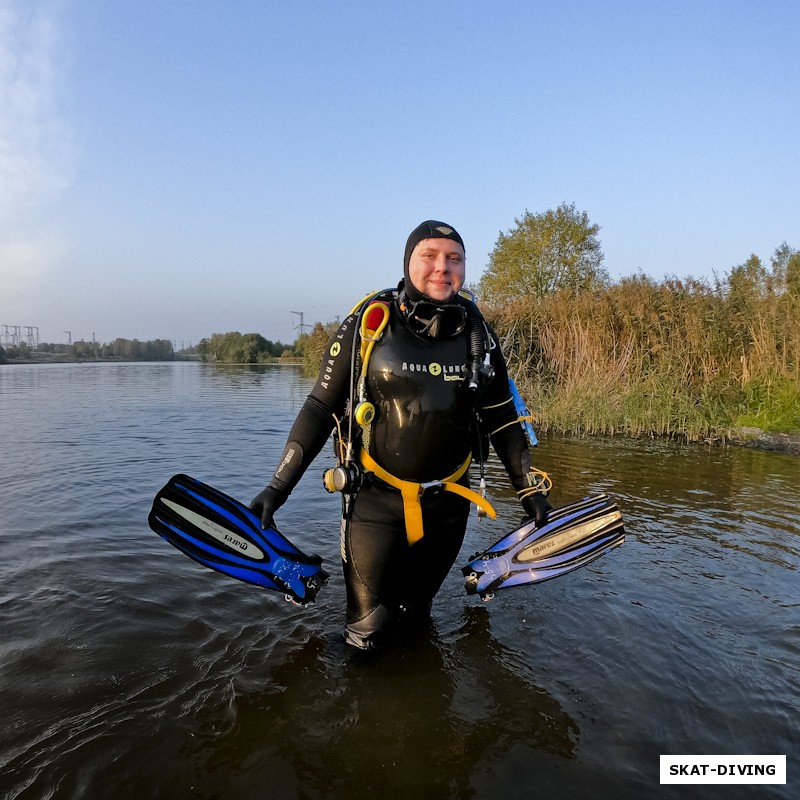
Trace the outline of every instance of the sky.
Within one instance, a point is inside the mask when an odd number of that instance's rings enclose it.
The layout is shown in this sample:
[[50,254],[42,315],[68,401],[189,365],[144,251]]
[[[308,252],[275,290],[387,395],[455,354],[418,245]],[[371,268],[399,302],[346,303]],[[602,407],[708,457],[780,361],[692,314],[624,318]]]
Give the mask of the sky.
[[434,217],[456,226],[466,243],[468,282],[478,282],[497,240],[523,215],[572,204],[598,226],[605,267],[613,279],[635,274],[713,279],[756,254],[766,263],[783,242],[800,249],[800,4],[794,0],[639,2],[620,0],[400,2],[357,0],[0,0],[0,337],[5,325],[36,326],[41,342],[171,339],[179,348],[224,331],[257,332],[274,341],[293,342],[303,324],[342,318],[365,293],[397,285],[407,235],[420,221]]

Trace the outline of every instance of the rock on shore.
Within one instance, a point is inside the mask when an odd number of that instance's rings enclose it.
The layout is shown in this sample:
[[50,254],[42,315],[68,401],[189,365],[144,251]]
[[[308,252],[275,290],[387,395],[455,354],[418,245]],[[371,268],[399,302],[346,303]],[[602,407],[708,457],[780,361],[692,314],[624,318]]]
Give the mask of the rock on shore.
[[732,430],[730,434],[729,443],[753,448],[800,455],[800,434],[768,433],[759,428],[751,427],[743,427]]

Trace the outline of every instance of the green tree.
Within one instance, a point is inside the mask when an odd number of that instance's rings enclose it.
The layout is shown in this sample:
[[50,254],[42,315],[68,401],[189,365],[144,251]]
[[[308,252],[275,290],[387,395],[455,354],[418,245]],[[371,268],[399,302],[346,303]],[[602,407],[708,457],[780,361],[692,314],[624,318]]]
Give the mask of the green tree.
[[526,296],[542,297],[563,288],[575,293],[608,285],[608,275],[602,266],[604,256],[597,235],[600,229],[598,225],[590,223],[586,212],[578,212],[573,204],[564,203],[556,209],[533,215],[527,209],[521,219],[515,219],[516,227],[499,235],[487,271],[479,282],[479,297],[490,303],[505,304]]
[[251,364],[268,363],[283,352],[286,346],[279,342],[275,343],[256,333],[248,333],[243,335],[239,332],[234,331],[223,334],[216,333],[212,335],[210,339],[205,338],[200,341],[197,347],[197,351],[203,361],[225,363],[246,363]]
[[770,288],[779,292],[785,288],[787,276],[787,268],[790,261],[797,252],[784,241],[781,245],[776,248],[771,259],[771,283]]
[[795,252],[787,261],[785,277],[787,292],[794,300],[800,300],[800,252]]
[[303,346],[303,366],[304,372],[308,375],[315,375],[319,370],[322,358],[325,353],[328,342],[338,328],[338,324],[334,323],[328,323],[324,325],[318,321],[314,326],[310,334],[306,335]]
[[729,295],[731,299],[738,303],[747,304],[763,297],[767,290],[767,272],[758,256],[752,253],[745,263],[732,268],[727,280]]

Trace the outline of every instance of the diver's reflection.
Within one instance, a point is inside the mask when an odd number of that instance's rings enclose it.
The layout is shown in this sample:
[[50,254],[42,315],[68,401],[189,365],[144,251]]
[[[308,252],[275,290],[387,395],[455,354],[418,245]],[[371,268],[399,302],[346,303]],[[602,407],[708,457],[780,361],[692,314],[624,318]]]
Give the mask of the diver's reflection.
[[[492,637],[485,607],[466,607],[458,628],[443,638],[433,624],[391,648],[375,652],[357,652],[338,641],[313,637],[304,645],[290,652],[284,662],[272,667],[266,692],[239,698],[236,729],[213,749],[218,750],[208,763],[209,770],[218,770],[223,760],[231,771],[252,770],[256,753],[264,766],[278,759],[284,776],[289,771],[301,796],[360,797],[367,791],[378,791],[382,797],[468,797],[474,795],[473,776],[491,770],[512,751],[574,759],[579,733],[577,724],[545,689],[536,684],[522,654],[511,650]],[[270,797],[294,796],[277,792]]]

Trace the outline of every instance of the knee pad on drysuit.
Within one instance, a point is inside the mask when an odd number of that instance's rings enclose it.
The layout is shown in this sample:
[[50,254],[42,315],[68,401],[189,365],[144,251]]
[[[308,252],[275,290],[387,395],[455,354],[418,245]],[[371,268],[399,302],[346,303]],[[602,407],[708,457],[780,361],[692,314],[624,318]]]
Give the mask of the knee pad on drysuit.
[[393,621],[393,614],[384,605],[380,605],[364,618],[354,623],[347,624],[344,634],[346,643],[363,650],[376,649],[383,645],[387,629]]
[[380,605],[364,618],[355,623],[351,623],[346,626],[344,635],[346,643],[361,649],[378,649],[384,645],[389,634],[398,631],[409,631],[419,628],[423,628],[430,620],[431,601],[413,606],[400,606],[396,612],[391,612],[385,605]]

